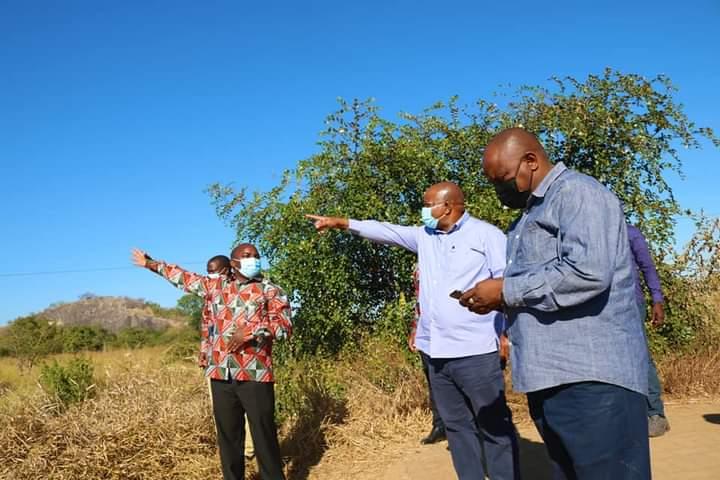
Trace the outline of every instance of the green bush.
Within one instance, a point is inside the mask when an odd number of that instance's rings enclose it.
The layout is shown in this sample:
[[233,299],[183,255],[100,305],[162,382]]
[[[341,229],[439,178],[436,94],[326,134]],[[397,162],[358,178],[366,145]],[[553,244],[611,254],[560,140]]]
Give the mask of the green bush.
[[72,326],[62,328],[60,333],[63,351],[67,353],[76,353],[82,351],[94,351],[101,350],[106,343],[110,343],[114,337],[106,330],[102,328],[91,326]]
[[158,345],[168,345],[163,354],[163,363],[171,363],[177,361],[183,361],[196,362],[198,357],[199,351],[200,337],[198,332],[190,328],[180,328],[178,329],[169,329],[163,332],[156,340]]
[[123,348],[129,348],[133,349],[157,345],[164,332],[152,329],[133,327],[120,330],[112,342],[112,346]]
[[95,394],[93,377],[94,367],[88,359],[80,358],[75,358],[63,365],[56,360],[49,364],[42,365],[40,376],[40,382],[45,392],[56,400],[62,411],[72,404],[81,402]]

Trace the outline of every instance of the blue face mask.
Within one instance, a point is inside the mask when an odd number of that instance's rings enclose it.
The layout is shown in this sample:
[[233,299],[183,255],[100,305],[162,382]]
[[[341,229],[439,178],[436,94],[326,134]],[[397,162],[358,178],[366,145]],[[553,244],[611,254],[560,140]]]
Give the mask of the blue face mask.
[[437,229],[439,221],[445,214],[438,218],[433,218],[431,211],[433,207],[423,207],[421,211],[421,218],[424,225],[428,228],[433,230]]
[[248,258],[244,258],[240,259],[240,267],[239,272],[245,277],[249,279],[257,277],[261,272],[261,262],[259,258],[253,257]]

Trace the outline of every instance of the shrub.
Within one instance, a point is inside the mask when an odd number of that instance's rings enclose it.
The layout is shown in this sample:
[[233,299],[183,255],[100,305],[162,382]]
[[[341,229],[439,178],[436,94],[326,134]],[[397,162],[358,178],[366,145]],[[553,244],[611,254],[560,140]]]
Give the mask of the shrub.
[[131,327],[120,330],[111,344],[117,347],[134,349],[158,344],[158,340],[164,332],[145,328]]
[[94,351],[101,350],[105,344],[110,342],[113,337],[108,331],[102,328],[90,326],[73,326],[61,328],[61,339],[63,351],[67,353],[74,353],[82,351]]
[[92,364],[89,360],[82,358],[74,358],[66,364],[61,364],[56,360],[49,364],[43,365],[40,376],[40,382],[46,393],[55,399],[62,411],[72,404],[81,402],[93,395],[95,391],[93,379],[94,369]]

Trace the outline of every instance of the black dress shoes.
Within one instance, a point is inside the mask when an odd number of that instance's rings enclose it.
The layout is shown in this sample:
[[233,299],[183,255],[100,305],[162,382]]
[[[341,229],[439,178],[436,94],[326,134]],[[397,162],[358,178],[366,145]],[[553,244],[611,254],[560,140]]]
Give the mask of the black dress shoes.
[[433,426],[430,432],[426,437],[421,440],[421,444],[433,444],[446,439],[446,433],[444,428],[442,427]]

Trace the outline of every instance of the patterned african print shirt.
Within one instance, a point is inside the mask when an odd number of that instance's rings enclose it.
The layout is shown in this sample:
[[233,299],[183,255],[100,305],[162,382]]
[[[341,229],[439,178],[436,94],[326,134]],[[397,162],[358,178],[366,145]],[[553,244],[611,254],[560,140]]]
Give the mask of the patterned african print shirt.
[[[210,311],[203,329],[207,330],[202,345],[206,348],[208,365],[205,374],[211,379],[266,382],[273,382],[272,363],[272,341],[288,338],[292,333],[291,310],[287,297],[283,290],[266,279],[252,279],[248,281],[233,280],[226,277],[214,279],[184,270],[178,266],[155,260],[147,262],[147,267],[165,278],[173,285],[189,293],[201,296],[205,299]],[[239,351],[233,353],[227,352],[227,345],[234,332],[246,323],[252,326],[253,340],[247,341]]]
[[210,348],[211,344],[209,337],[210,326],[213,322],[212,310],[211,306],[212,298],[208,296],[205,296],[201,317],[200,332],[201,337],[200,348],[201,353],[205,352],[206,358],[210,358],[211,354]]

